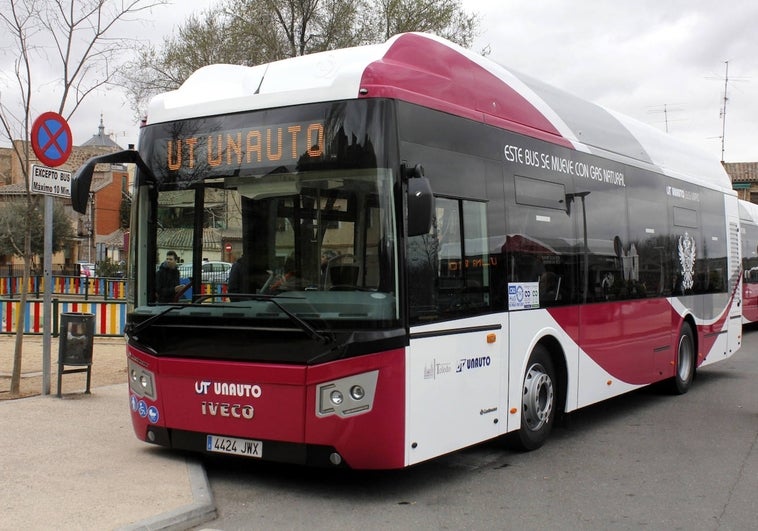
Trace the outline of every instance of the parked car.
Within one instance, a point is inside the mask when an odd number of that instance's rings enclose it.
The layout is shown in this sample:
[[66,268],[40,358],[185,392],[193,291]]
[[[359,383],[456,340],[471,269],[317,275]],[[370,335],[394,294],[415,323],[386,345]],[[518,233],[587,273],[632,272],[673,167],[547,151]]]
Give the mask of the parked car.
[[[202,265],[202,282],[209,283],[209,282],[218,283],[227,283],[232,263],[217,261],[204,261]],[[185,263],[179,266],[180,278],[183,279],[189,279],[192,274],[192,263]]]
[[90,278],[95,276],[95,263],[89,263],[81,262],[77,264],[79,269],[79,273],[81,277],[86,277]]

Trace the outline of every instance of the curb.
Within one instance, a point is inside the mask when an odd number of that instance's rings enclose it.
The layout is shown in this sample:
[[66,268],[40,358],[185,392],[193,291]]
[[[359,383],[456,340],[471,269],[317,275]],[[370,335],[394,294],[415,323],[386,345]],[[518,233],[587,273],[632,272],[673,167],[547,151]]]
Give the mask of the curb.
[[192,491],[193,503],[184,506],[153,517],[148,518],[130,525],[118,528],[117,531],[148,531],[159,530],[182,531],[202,524],[217,518],[215,505],[206,473],[201,463],[193,459],[186,459],[189,479]]

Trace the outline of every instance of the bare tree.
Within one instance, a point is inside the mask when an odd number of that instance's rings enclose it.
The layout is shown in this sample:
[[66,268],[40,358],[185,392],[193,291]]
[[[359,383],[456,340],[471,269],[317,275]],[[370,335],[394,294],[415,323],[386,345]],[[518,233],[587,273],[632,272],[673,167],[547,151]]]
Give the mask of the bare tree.
[[413,31],[430,32],[457,43],[464,47],[470,47],[477,33],[478,20],[476,16],[467,14],[461,10],[460,0],[379,0],[378,12],[382,17],[381,23],[374,26],[377,30],[376,40],[387,39],[395,34]]
[[[29,167],[31,160],[29,139],[33,112],[37,110],[32,99],[44,83],[52,83],[58,103],[58,113],[69,120],[88,95],[98,88],[110,83],[121,69],[121,54],[126,47],[126,39],[113,35],[118,26],[154,6],[165,4],[167,0],[0,0],[0,25],[10,37],[10,45],[15,53],[12,75],[0,80],[0,138],[4,137],[13,146],[13,156],[18,160],[23,176],[25,188],[25,216],[20,221],[25,229],[22,243],[16,242],[24,263],[24,271],[19,303],[22,309],[26,305],[32,257],[31,233],[38,197],[29,193]],[[19,396],[20,382],[24,324],[24,311],[19,311],[16,322],[16,336],[10,396]]]
[[148,99],[157,93],[175,89],[196,69],[214,63],[254,65],[327,50],[381,42],[399,32],[422,31],[436,34],[469,48],[478,32],[479,16],[463,11],[460,0],[228,0],[200,14],[189,17],[176,35],[164,40],[162,47],[146,46],[139,51],[137,58],[126,72],[124,82],[132,105],[138,115],[143,115]]

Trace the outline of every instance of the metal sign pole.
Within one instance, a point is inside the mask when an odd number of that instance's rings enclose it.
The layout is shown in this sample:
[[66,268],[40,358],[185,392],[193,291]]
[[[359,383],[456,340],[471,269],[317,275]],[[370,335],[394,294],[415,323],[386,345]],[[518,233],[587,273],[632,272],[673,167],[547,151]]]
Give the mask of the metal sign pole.
[[52,283],[52,237],[53,215],[53,195],[45,195],[44,221],[44,284],[43,307],[43,366],[42,395],[49,395],[51,383],[51,335],[52,313],[51,305]]
[[[31,165],[29,184],[31,193],[41,193],[45,195],[44,224],[44,276],[42,368],[42,395],[50,395],[51,358],[50,353],[52,313],[51,305],[52,277],[53,195],[70,197],[71,174],[53,169]],[[64,164],[68,159],[73,147],[73,140],[68,123],[59,113],[45,112],[33,121],[31,132],[30,141],[33,150],[40,162],[54,168]]]

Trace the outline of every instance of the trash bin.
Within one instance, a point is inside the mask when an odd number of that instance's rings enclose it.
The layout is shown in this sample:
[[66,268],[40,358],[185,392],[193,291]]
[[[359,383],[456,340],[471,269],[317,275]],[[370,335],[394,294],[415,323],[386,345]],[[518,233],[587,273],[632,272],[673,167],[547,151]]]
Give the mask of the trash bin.
[[[91,371],[95,318],[94,313],[61,313],[58,358],[58,396],[61,397],[61,379],[63,374],[82,372],[87,372],[86,388],[85,393],[90,394]],[[65,369],[65,365],[85,367],[76,369]]]

